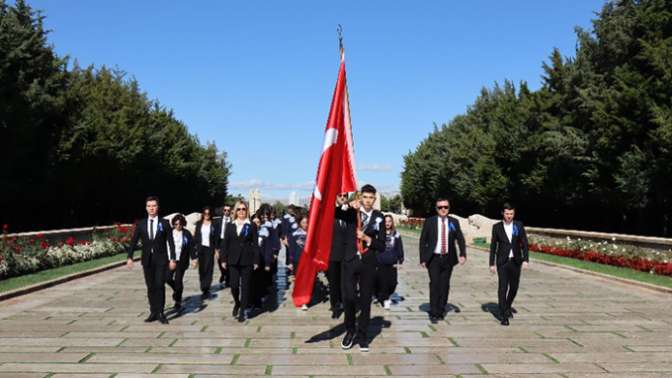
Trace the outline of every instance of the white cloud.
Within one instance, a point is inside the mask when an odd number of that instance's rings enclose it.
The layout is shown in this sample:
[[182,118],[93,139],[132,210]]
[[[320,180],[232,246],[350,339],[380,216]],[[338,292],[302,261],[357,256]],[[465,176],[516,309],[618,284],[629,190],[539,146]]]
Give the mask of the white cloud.
[[229,190],[249,190],[253,189],[266,190],[287,190],[308,191],[312,191],[314,186],[314,182],[290,183],[274,183],[256,179],[252,179],[248,180],[229,183]]
[[388,164],[370,163],[372,164],[362,164],[356,167],[357,171],[368,172],[388,172],[392,170],[392,167]]

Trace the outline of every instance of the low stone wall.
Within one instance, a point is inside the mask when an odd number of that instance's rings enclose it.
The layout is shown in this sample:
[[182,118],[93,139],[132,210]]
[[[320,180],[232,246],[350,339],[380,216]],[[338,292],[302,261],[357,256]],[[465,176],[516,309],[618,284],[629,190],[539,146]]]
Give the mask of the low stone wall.
[[634,245],[640,247],[661,250],[670,250],[672,247],[672,238],[653,237],[624,234],[593,232],[577,230],[557,229],[549,228],[527,227],[528,233],[544,236],[559,238],[569,237],[575,239],[579,238],[588,240],[617,242],[623,244]]
[[[91,240],[92,236],[95,231],[106,231],[118,227],[115,225],[110,225],[108,226],[98,226],[79,228],[42,231],[36,231],[17,233],[6,234],[6,237],[11,238],[15,237],[18,239],[22,239],[36,237],[42,237],[51,244],[65,241],[67,238],[72,237],[78,240]],[[125,224],[121,226],[133,226],[130,224]]]
[[[617,242],[623,244],[632,245],[644,248],[669,251],[672,247],[672,238],[655,237],[623,234],[561,229],[532,227],[526,226],[527,233],[531,235],[536,235],[557,238],[564,238],[569,237],[575,239],[581,238],[587,240]],[[467,243],[471,243],[476,238],[483,238],[489,243],[491,238],[492,226],[501,220],[491,219],[479,214],[475,214],[465,218],[451,213],[450,216],[457,218],[459,222]]]

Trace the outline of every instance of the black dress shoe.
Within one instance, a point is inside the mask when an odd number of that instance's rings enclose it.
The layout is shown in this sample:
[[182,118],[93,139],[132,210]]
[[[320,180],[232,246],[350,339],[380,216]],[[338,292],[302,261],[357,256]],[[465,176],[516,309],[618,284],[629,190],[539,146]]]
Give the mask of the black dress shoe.
[[339,315],[337,310],[336,310],[332,311],[332,313],[331,318],[334,319],[338,319]]
[[205,300],[209,298],[210,295],[209,292],[204,292],[203,294],[202,292],[201,299],[201,300]]
[[157,315],[154,313],[150,313],[150,314],[144,321],[149,323],[157,320]]
[[161,324],[168,324],[169,322],[168,320],[163,313],[161,313],[158,315],[158,319]]
[[174,309],[179,312],[180,311],[182,310],[182,303],[180,302],[175,302]]
[[235,305],[233,309],[232,314],[233,317],[237,317],[239,313],[240,307],[239,305]]
[[341,344],[342,349],[346,350],[351,348],[353,345],[355,336],[353,333],[347,332],[346,333]]
[[433,324],[437,324],[439,319],[438,317],[432,316],[430,318],[430,322]]
[[514,317],[512,311],[509,309],[506,314],[506,317],[512,319]]
[[238,322],[243,323],[241,322],[245,322],[246,318],[244,311],[240,311],[238,317]]
[[509,326],[509,321],[507,317],[505,317],[501,320],[500,324],[504,326]]

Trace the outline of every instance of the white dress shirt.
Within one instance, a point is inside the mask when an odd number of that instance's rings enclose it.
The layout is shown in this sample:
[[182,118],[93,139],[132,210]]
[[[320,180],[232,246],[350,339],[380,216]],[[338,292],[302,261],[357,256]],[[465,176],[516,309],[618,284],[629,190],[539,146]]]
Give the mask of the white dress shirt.
[[[508,224],[505,222],[503,222],[504,229],[506,234],[508,238],[510,243],[512,244],[513,232],[513,222],[512,222]],[[509,258],[511,258],[514,256],[513,253],[513,249],[511,249],[509,254]]]
[[179,262],[183,244],[182,236],[183,238],[183,231],[173,230],[173,237],[176,255],[176,260]]
[[212,224],[212,223],[208,224],[202,224],[200,232],[201,232],[201,245],[206,247],[210,247],[210,231]]
[[250,221],[246,219],[245,221],[241,222],[238,220],[237,220],[234,222],[236,226],[236,233],[239,237],[245,223],[246,224],[250,224]]
[[222,226],[220,232],[220,238],[222,239],[224,238],[225,228],[227,227],[225,227],[228,222],[229,224],[231,220],[230,217],[223,216],[222,219]]
[[434,254],[441,254],[442,242],[441,237],[442,239],[442,227],[445,227],[446,237],[446,254],[448,253],[449,245],[449,233],[450,229],[449,226],[450,220],[446,215],[445,219],[445,224],[442,223],[442,219],[439,215],[437,218],[437,243],[435,247]]
[[[147,229],[150,241],[151,239],[152,241],[155,237],[157,232],[159,221],[158,215],[154,217],[148,217],[147,224]],[[152,223],[152,224],[150,228],[150,223]],[[152,222],[149,221],[154,221]]]

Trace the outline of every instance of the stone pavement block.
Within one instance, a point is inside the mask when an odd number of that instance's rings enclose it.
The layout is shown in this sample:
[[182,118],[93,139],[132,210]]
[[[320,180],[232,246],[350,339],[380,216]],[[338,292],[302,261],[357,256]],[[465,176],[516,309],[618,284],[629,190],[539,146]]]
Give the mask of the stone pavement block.
[[59,363],[27,363],[23,364],[17,363],[5,363],[0,366],[0,372],[43,372],[66,373],[151,373],[158,365],[156,364],[101,364],[81,363],[77,364]]
[[234,355],[216,354],[205,354],[201,355],[187,354],[169,354],[147,353],[126,354],[118,353],[97,353],[86,362],[95,363],[145,363],[168,364],[231,364]]
[[416,365],[392,365],[388,367],[392,375],[409,375],[426,376],[449,375],[477,374],[482,372],[475,364],[451,364],[449,365],[432,365],[428,366]]
[[65,362],[76,363],[85,358],[90,353],[0,353],[0,363],[9,362]]
[[308,375],[319,376],[325,375],[344,376],[382,376],[386,375],[386,371],[384,367],[371,365],[367,366],[340,366],[336,367],[332,366],[306,366],[308,365],[296,366],[283,365],[281,366],[273,366],[272,369],[271,375],[276,376],[299,375],[310,376]]
[[317,366],[332,365],[337,365],[341,366],[348,365],[348,361],[345,355],[338,353],[340,354],[311,354],[307,355],[291,354],[281,355],[283,354],[273,354],[269,355],[253,354],[241,355],[236,362],[236,365],[292,365],[296,366],[305,365]]
[[669,360],[665,362],[646,362],[642,363],[636,362],[631,363],[611,362],[600,363],[600,365],[609,372],[625,372],[635,374],[647,372],[657,373],[658,372],[668,372],[672,371],[672,361]]
[[155,373],[166,374],[182,373],[187,374],[204,374],[227,375],[252,376],[253,375],[264,375],[266,370],[266,365],[256,366],[222,365],[184,365],[162,364]]
[[512,373],[519,374],[523,374],[532,371],[536,373],[567,373],[571,372],[578,373],[592,373],[605,372],[605,370],[594,364],[590,363],[553,363],[551,362],[546,364],[492,364],[490,363],[482,364],[483,368],[490,374],[508,374]]
[[668,362],[672,360],[672,356],[668,353],[661,352],[655,353],[626,352],[616,353],[597,353],[585,352],[583,353],[550,353],[551,356],[561,362],[586,362],[607,363],[611,362],[622,363],[628,363],[639,362],[643,363],[650,362]]

